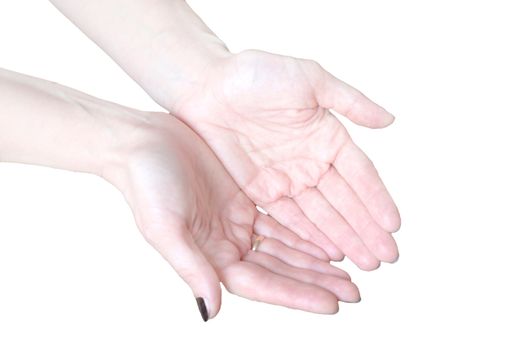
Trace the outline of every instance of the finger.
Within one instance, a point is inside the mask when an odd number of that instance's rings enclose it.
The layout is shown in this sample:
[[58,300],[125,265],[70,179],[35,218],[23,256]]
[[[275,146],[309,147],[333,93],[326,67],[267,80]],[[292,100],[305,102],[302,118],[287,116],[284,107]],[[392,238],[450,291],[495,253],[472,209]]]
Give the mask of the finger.
[[268,254],[278,259],[291,266],[334,276],[351,281],[351,279],[347,272],[315,257],[298,250],[289,247],[277,239],[268,238],[266,237],[259,245],[256,251]]
[[221,278],[224,285],[231,293],[253,300],[321,314],[335,314],[338,310],[338,298],[332,293],[323,288],[285,277],[274,273],[258,265],[245,261],[241,261],[227,267],[221,271]]
[[337,171],[350,186],[354,191],[376,221],[382,228],[389,232],[395,232],[400,228],[401,222],[400,216],[398,210],[386,188],[379,176],[377,171],[370,159],[350,140],[340,150],[333,164]]
[[286,264],[280,260],[268,254],[261,252],[257,252],[249,251],[243,258],[244,261],[248,261],[256,264],[279,275],[287,277],[323,288],[333,293],[340,301],[349,302],[358,302],[360,299],[358,288],[350,281],[334,276],[291,266]]
[[312,242],[325,251],[331,260],[338,261],[343,260],[344,256],[340,249],[323,234],[307,217],[293,199],[284,197],[265,206],[265,208],[269,214],[281,224],[297,234],[303,239]]
[[357,233],[363,242],[376,257],[382,261],[389,262],[393,262],[397,260],[399,256],[397,246],[394,239],[391,234],[379,226],[369,213],[367,209],[359,199],[352,189],[338,173],[335,168],[331,167],[326,174],[323,175],[317,187],[319,191],[323,194],[326,200],[332,205]]
[[318,104],[323,107],[328,109],[332,109],[348,118],[356,124],[372,128],[382,128],[391,124],[394,120],[394,116],[377,104],[372,101],[358,90],[335,77],[324,69],[319,65],[313,63],[312,68],[314,90]]
[[204,305],[198,304],[203,320],[215,317],[219,310],[221,305],[221,292],[220,281],[214,269],[195,243],[191,234],[185,226],[182,224],[168,229],[162,228],[151,228],[144,232],[144,236],[151,245],[165,258],[192,290],[195,298],[203,298]]
[[278,223],[276,220],[269,216],[259,213],[254,224],[254,232],[263,236],[273,238],[282,242],[287,246],[322,260],[327,261],[329,260],[328,255],[320,248],[314,244],[304,240],[294,233]]
[[380,262],[369,250],[354,231],[353,229],[330,204],[316,188],[309,188],[295,197],[295,201],[311,221],[335,243],[349,259],[355,263],[360,268],[364,270],[372,270],[379,267]]

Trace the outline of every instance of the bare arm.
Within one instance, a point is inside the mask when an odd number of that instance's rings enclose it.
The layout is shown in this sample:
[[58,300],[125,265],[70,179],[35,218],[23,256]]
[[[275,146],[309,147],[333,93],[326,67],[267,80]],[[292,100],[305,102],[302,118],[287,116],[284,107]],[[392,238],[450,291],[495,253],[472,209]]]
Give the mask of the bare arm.
[[202,21],[184,0],[137,0],[133,1],[117,0],[94,0],[90,1],[70,0],[50,0],[56,7],[109,55],[162,106],[171,111],[178,98],[178,94],[191,84],[198,84],[206,67],[230,55],[225,45]]
[[131,130],[135,117],[129,119],[130,110],[125,108],[90,96],[52,82],[30,77],[0,68],[0,161],[36,164],[76,171],[87,172],[101,175],[105,166],[116,157],[117,141],[127,128]]

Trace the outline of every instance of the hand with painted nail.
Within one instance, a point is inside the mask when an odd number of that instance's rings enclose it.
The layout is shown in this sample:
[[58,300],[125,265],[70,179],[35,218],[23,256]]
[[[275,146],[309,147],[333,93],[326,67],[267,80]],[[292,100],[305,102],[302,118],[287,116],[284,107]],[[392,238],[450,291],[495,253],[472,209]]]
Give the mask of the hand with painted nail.
[[[134,213],[137,224],[149,243],[155,247],[192,289],[204,320],[214,317],[219,312],[221,296],[220,282],[232,293],[251,299],[319,313],[335,313],[338,309],[338,301],[359,302],[359,291],[345,272],[329,264],[327,255],[315,245],[303,240],[268,216],[258,212],[254,204],[238,187],[206,144],[188,127],[170,115],[158,113],[152,116],[132,144],[132,152],[127,152],[124,169],[107,173],[106,177],[123,192]],[[255,251],[250,250],[254,233],[265,237]]]
[[[302,240],[268,216],[261,214],[235,183],[210,149],[189,127],[169,114],[142,112],[108,102],[56,84],[0,69],[0,148],[3,161],[36,164],[95,174],[107,180],[122,192],[132,210],[139,228],[147,240],[159,251],[191,288],[196,298],[204,320],[214,317],[220,309],[221,295],[220,281],[232,293],[251,299],[318,313],[335,313],[338,309],[338,301],[355,302],[359,300],[359,291],[345,272],[329,264],[327,255],[314,244]],[[265,238],[251,251],[252,238],[255,233]]]

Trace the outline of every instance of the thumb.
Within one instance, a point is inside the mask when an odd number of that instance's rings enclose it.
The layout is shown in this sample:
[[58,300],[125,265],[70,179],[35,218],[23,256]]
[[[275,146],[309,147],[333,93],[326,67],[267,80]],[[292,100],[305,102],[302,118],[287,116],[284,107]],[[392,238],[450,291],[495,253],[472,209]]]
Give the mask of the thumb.
[[328,109],[332,109],[348,118],[356,124],[372,128],[382,128],[391,124],[394,120],[394,116],[368,98],[358,90],[337,78],[316,63],[315,62],[313,72],[316,77],[312,80],[314,83],[314,91],[318,104],[323,107]]
[[194,241],[192,235],[185,225],[180,225],[176,227],[170,227],[168,231],[161,228],[148,229],[144,235],[146,239],[169,263],[176,271],[179,275],[190,287],[196,299],[197,306],[204,321],[216,316],[221,306],[221,292],[220,281],[213,267],[201,251]]

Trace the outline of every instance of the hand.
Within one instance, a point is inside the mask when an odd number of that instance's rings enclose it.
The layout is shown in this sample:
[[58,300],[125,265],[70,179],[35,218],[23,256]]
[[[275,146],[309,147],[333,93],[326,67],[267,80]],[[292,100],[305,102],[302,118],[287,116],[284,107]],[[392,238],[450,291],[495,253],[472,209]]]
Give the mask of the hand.
[[256,51],[246,51],[217,61],[199,72],[199,81],[176,91],[176,99],[169,109],[191,126],[209,145],[244,192],[258,205],[285,226],[324,249],[332,260],[341,260],[345,254],[363,270],[377,269],[381,261],[394,262],[398,257],[397,247],[390,233],[399,229],[400,219],[397,209],[372,163],[352,141],[344,127],[328,109],[333,109],[358,124],[373,128],[385,127],[393,122],[393,116],[371,101],[358,91],[334,77],[315,62]]
[[[125,1],[88,1],[79,6],[72,1],[52,0],[54,4],[102,48],[161,105],[190,125],[210,146],[242,189],[254,202],[267,210],[270,215],[300,235],[322,247],[333,260],[342,260],[344,253],[363,269],[375,269],[381,261],[395,261],[399,254],[390,233],[399,228],[400,220],[398,212],[372,164],[350,139],[344,128],[329,112],[330,107],[360,124],[372,127],[384,127],[392,122],[393,117],[353,88],[333,77],[314,62],[252,51],[231,55],[224,45],[201,20],[184,1],[134,1],[131,6]],[[114,16],[124,9],[126,16]]]
[[[219,312],[221,295],[220,280],[231,293],[251,299],[319,313],[335,313],[338,309],[338,300],[350,302],[359,301],[359,291],[345,272],[329,264],[323,251],[311,243],[304,241],[269,217],[258,212],[253,204],[235,184],[213,153],[197,135],[180,121],[168,114],[155,113],[145,115],[143,125],[134,126],[125,145],[118,147],[120,154],[113,163],[120,165],[105,167],[102,175],[121,190],[132,208],[138,227],[147,239],[174,268],[192,289],[195,296],[204,298],[208,317],[213,317]],[[251,251],[251,240],[254,232],[266,237],[255,252]]]

